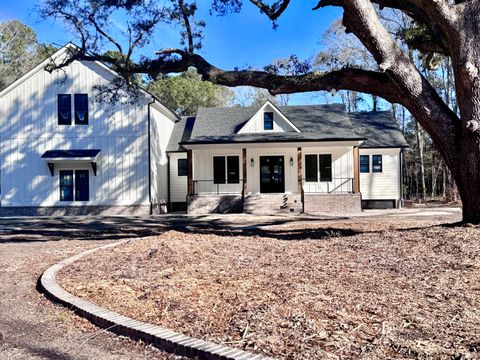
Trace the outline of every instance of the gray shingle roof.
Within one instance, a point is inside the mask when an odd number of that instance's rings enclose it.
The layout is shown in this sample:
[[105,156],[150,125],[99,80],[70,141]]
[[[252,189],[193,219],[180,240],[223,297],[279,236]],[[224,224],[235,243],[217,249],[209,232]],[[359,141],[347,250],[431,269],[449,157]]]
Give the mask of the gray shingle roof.
[[296,132],[241,134],[236,134],[260,108],[258,107],[201,108],[198,111],[191,137],[186,143],[218,143],[251,142],[306,141],[351,140],[363,139],[355,133],[348,115],[345,111],[343,105],[336,104],[332,105],[277,106],[278,110],[284,114],[301,132]]
[[236,134],[260,108],[257,107],[199,108],[196,118],[182,118],[175,126],[167,151],[183,151],[179,144],[207,144],[230,143],[325,141],[358,140],[366,140],[364,147],[405,147],[407,144],[390,112],[347,113],[343,105],[339,104],[326,105],[280,106],[276,107],[300,130],[300,133],[293,131],[277,133],[253,133]]
[[366,138],[367,139],[362,146],[364,148],[400,147],[408,147],[408,144],[399,128],[397,123],[390,111],[384,111],[380,112],[367,112],[351,113],[350,116],[352,120],[352,123],[355,128],[356,133]]
[[174,152],[185,151],[179,144],[190,139],[192,131],[195,121],[195,117],[182,116],[180,120],[175,123],[166,151],[169,152]]

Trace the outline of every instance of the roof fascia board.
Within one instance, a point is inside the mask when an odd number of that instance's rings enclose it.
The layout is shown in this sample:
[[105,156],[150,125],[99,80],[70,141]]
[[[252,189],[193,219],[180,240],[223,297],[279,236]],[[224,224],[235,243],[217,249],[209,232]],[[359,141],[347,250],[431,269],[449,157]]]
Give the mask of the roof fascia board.
[[314,141],[309,140],[303,141],[296,140],[294,141],[258,142],[243,142],[221,143],[200,144],[190,143],[181,143],[180,145],[187,150],[206,149],[212,148],[213,146],[223,148],[278,148],[283,146],[286,148],[293,148],[300,147],[305,148],[310,147],[314,147],[359,146],[365,141],[363,139],[341,140],[328,139],[323,141],[322,140]]

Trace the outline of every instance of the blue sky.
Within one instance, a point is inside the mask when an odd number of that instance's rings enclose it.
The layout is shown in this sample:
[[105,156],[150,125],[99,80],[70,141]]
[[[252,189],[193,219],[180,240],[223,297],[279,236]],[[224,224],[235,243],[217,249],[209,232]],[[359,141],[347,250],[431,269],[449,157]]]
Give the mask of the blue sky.
[[[287,10],[280,18],[278,22],[279,26],[276,30],[272,29],[272,25],[265,15],[260,14],[257,8],[245,1],[242,11],[238,14],[230,14],[225,17],[211,16],[208,11],[212,0],[199,0],[199,18],[206,20],[206,27],[204,33],[203,48],[200,52],[206,59],[217,66],[227,69],[250,66],[260,68],[279,58],[284,58],[294,54],[303,59],[312,58],[320,49],[320,39],[321,35],[341,13],[339,9],[333,8],[311,11],[312,7],[316,5],[316,1],[304,0],[293,1]],[[0,9],[0,21],[17,19],[32,27],[37,33],[40,42],[63,44],[71,40],[75,42],[73,34],[69,33],[63,26],[50,20],[39,21],[34,8],[38,2],[34,0],[3,0]],[[157,34],[150,45],[142,49],[142,55],[151,56],[157,50],[167,47],[178,47],[179,30],[170,26],[158,29]],[[324,102],[318,97],[311,94],[297,94],[290,97],[290,104],[311,103]],[[119,24],[123,19],[118,19]]]

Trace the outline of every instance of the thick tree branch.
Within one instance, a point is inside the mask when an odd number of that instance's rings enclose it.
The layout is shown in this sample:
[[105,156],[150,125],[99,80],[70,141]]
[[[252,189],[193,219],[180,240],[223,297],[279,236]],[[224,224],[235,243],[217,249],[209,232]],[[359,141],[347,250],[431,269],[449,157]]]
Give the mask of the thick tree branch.
[[270,20],[275,21],[276,21],[281,14],[286,10],[290,2],[290,0],[280,0],[271,5],[269,5],[265,4],[262,0],[249,0],[249,1],[260,9]]

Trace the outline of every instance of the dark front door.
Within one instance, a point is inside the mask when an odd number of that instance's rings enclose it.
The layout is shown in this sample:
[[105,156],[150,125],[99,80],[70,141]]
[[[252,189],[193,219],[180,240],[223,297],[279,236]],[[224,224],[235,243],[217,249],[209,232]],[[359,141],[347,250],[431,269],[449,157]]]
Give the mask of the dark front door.
[[285,192],[284,156],[260,156],[260,193],[281,193]]

